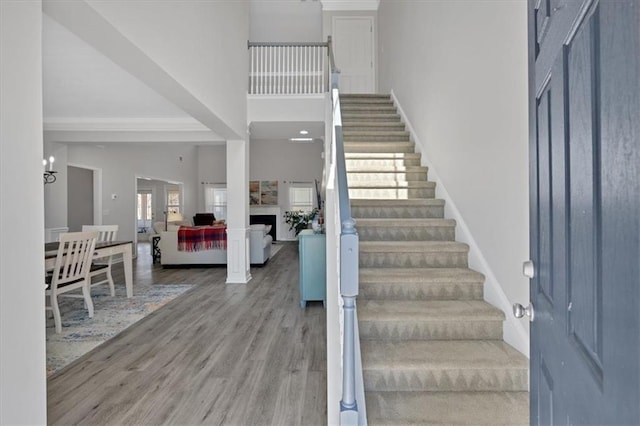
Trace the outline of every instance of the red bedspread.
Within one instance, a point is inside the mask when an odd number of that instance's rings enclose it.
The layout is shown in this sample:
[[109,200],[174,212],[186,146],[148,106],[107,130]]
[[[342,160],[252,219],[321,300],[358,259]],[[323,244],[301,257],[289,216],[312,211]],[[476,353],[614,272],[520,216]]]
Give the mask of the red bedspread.
[[226,226],[203,226],[191,227],[181,226],[178,231],[178,251],[185,251],[190,252],[206,250],[221,249],[226,249],[227,245]]

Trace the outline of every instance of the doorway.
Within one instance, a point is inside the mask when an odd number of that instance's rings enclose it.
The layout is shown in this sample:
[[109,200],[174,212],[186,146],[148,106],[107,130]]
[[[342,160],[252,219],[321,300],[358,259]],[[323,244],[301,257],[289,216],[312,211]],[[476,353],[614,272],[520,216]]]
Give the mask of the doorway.
[[136,231],[134,244],[135,248],[134,252],[138,253],[138,242],[146,242],[150,240],[150,236],[159,230],[164,229],[165,215],[170,211],[173,213],[181,213],[183,209],[183,183],[172,181],[163,178],[144,176],[136,176],[135,181],[135,188],[136,200],[134,212],[135,227]]
[[101,180],[101,170],[95,168],[74,164],[68,164],[67,169],[67,224],[70,232],[77,232],[82,230],[82,225],[98,225],[102,224]]

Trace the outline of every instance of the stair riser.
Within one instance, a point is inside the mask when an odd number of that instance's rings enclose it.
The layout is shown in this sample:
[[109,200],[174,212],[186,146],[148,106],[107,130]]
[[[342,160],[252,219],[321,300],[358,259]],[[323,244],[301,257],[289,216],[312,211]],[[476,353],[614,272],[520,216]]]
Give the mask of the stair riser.
[[404,227],[382,226],[367,226],[357,225],[358,234],[361,241],[453,241],[455,238],[455,226],[422,226]]
[[410,141],[409,134],[391,134],[369,135],[353,135],[345,134],[343,138],[345,142],[401,142]]
[[342,112],[342,124],[349,124],[353,122],[387,122],[396,123],[401,122],[401,117],[397,114],[380,114],[352,113],[348,113]]
[[384,105],[393,106],[393,101],[389,97],[383,98],[345,98],[341,96],[340,101],[341,105]]
[[352,206],[351,209],[352,216],[355,218],[444,218],[444,206],[412,207],[368,207]]
[[373,105],[375,104],[367,105],[347,104],[341,105],[341,112],[345,113],[350,112],[348,113],[373,114],[380,114],[378,113],[392,114],[397,113],[396,108],[392,105]]
[[404,253],[392,252],[388,253],[374,252],[366,252],[361,249],[359,256],[359,267],[394,268],[408,267],[421,268],[466,268],[468,263],[467,258],[467,252],[414,252]]
[[458,321],[420,321],[416,320],[394,321],[359,321],[359,334],[362,339],[371,340],[397,341],[404,340],[498,340],[502,339],[502,321],[486,321],[462,319]]
[[[371,171],[393,169],[411,167],[420,167],[420,160],[411,158],[409,159],[396,159],[390,158],[386,159],[380,158],[347,158],[345,161],[347,171],[363,170],[367,170]],[[424,171],[428,170],[425,166]]]
[[401,189],[366,188],[349,188],[349,194],[350,198],[355,199],[400,199],[423,198],[435,198],[435,188],[425,188],[409,189],[405,188]]
[[409,142],[386,142],[370,143],[354,142],[348,143],[346,141],[344,145],[345,153],[387,153],[391,154],[402,153],[414,153],[415,147],[413,143]]
[[456,369],[438,370],[423,369],[400,370],[392,369],[379,370],[367,369],[366,364],[363,371],[364,375],[365,390],[370,391],[528,391],[528,372],[526,368],[518,369]]
[[427,181],[428,177],[427,171],[411,172],[399,172],[395,173],[391,172],[357,172],[347,171],[347,176],[349,184],[360,182],[379,181],[398,182],[402,182],[404,183],[412,181]]
[[365,282],[361,277],[359,291],[359,300],[483,300],[483,285],[481,282],[475,283],[431,283],[409,282],[397,282],[371,283]]
[[383,124],[381,125],[377,123],[373,122],[369,124],[362,123],[360,124],[349,124],[343,122],[343,131],[364,131],[368,132],[377,131],[405,131],[405,125],[401,123],[395,123]]
[[341,100],[341,109],[344,110],[356,109],[361,110],[368,110],[373,109],[384,108],[385,110],[396,111],[396,109],[392,101],[386,100],[388,101],[364,102],[360,101],[354,102],[353,101],[343,102]]

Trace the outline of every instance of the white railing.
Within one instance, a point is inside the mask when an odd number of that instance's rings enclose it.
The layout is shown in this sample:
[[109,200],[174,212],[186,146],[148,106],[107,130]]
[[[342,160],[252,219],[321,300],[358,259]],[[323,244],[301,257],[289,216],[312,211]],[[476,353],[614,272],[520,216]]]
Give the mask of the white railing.
[[325,93],[328,89],[329,72],[328,49],[329,42],[303,43],[294,42],[288,43],[266,42],[248,42],[250,58],[249,81],[249,94],[268,95],[313,94]]
[[[329,424],[354,425],[366,425],[367,423],[357,317],[356,300],[358,294],[359,256],[359,241],[355,223],[351,216],[344,152],[338,83],[339,71],[332,65],[331,113],[332,127],[331,137],[326,145],[326,155],[330,158],[326,186],[327,246],[327,351],[328,417]],[[333,59],[330,50],[330,57],[333,65]]]

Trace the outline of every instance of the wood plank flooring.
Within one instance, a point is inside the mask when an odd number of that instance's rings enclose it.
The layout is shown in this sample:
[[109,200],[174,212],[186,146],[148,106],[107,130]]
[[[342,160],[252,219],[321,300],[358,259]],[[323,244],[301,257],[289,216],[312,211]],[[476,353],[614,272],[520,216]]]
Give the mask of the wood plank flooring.
[[[263,267],[251,267],[253,279],[247,285],[226,285],[226,268],[186,269],[163,269],[158,265],[151,265],[147,245],[134,263],[134,294],[136,283],[170,284],[189,283],[195,287],[48,379],[48,424],[153,425],[163,424],[182,425],[326,425],[326,354],[325,311],[321,303],[309,303],[306,309],[300,309],[298,298],[298,256],[296,243],[282,243],[283,249]],[[120,264],[116,269],[115,282],[124,282]]]

